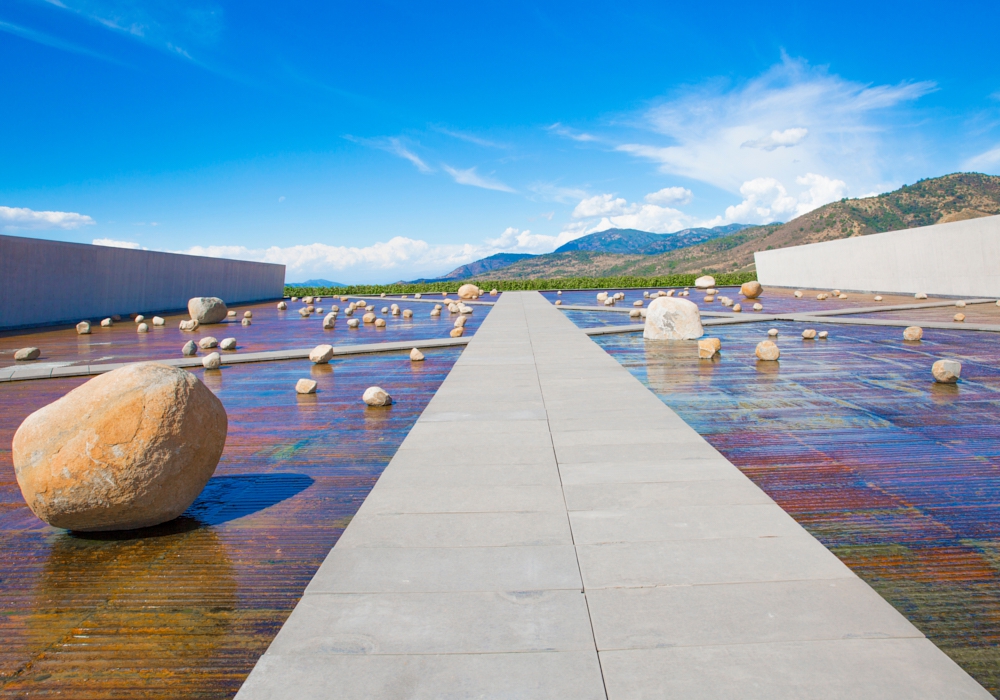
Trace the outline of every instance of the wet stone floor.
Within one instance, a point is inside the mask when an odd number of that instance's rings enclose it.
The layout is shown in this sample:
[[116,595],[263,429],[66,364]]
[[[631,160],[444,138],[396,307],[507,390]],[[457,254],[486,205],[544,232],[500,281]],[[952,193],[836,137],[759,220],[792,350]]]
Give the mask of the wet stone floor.
[[[285,620],[311,578],[458,357],[460,348],[425,350],[426,361],[412,364],[405,352],[350,356],[320,367],[303,360],[236,365],[195,373],[221,398],[229,417],[229,433],[222,461],[203,493],[181,518],[165,525],[134,533],[72,534],[43,524],[25,507],[14,477],[9,446],[17,426],[30,413],[84,382],[83,378],[0,383],[0,606],[0,697],[95,699],[118,698],[231,698]],[[389,391],[396,402],[389,408],[368,408],[359,400],[365,388],[376,383]],[[311,376],[319,382],[318,394],[299,396],[292,390],[298,378]]]
[[[903,342],[901,328],[820,324],[811,327],[830,332],[828,340],[802,340],[802,323],[754,323],[706,328],[706,335],[722,339],[721,357],[699,361],[693,342],[648,342],[638,333],[600,336],[594,340],[621,363],[994,695],[1000,698],[1000,339],[996,334],[926,329],[923,342]],[[932,382],[930,364],[945,356],[962,361],[962,380],[955,386]],[[779,362],[757,362],[753,349],[771,327],[778,328]]]

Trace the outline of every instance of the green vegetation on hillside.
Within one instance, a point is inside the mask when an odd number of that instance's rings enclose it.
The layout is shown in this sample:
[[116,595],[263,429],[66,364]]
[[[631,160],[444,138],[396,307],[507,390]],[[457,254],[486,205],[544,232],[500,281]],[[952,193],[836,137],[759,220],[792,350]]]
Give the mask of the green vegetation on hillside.
[[[692,287],[698,274],[676,274],[656,277],[622,276],[606,277],[581,277],[554,279],[470,280],[456,282],[374,285],[358,285],[343,287],[285,287],[285,296],[337,296],[391,294],[409,294],[418,293],[427,294],[456,293],[461,284],[474,283],[486,292],[494,288],[500,291],[555,290],[606,288]],[[754,272],[715,275],[717,285],[724,286],[738,285],[757,278]]]

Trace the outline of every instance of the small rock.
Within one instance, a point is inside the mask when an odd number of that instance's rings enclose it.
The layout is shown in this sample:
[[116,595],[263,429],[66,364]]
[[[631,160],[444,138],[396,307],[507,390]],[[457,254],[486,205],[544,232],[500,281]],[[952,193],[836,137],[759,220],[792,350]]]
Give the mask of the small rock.
[[754,311],[761,311],[763,308],[762,304],[758,303],[754,303],[753,308]]
[[387,406],[392,404],[392,398],[386,391],[376,386],[367,388],[362,397],[364,402],[370,406]]
[[771,337],[777,337],[779,333],[777,329],[772,328],[768,330],[767,334]]
[[699,340],[698,341],[698,355],[700,359],[711,359],[718,353],[721,348],[721,341],[717,338],[704,338]]
[[556,300],[554,304],[556,306],[561,306],[562,304],[562,300]]
[[465,284],[458,288],[458,296],[462,299],[470,299],[479,296],[480,290],[475,284]]
[[710,295],[717,295],[719,292],[719,290],[712,288],[706,289],[706,293]]
[[349,301],[349,297],[345,296],[343,296],[339,298],[342,303],[346,303]]
[[[562,291],[561,290],[556,292],[557,295],[561,295],[562,293]],[[1000,301],[998,301],[998,305],[1000,305]]]
[[364,323],[374,323],[376,319],[376,315],[372,312],[368,312],[363,315],[362,319]]
[[966,303],[964,300],[960,300],[955,302],[955,306],[959,308],[964,308],[966,307]]
[[960,377],[961,371],[961,363],[955,360],[943,359],[933,363],[932,368],[932,373],[936,382],[943,383],[956,383]]
[[389,307],[382,307],[381,312],[381,313],[385,314],[389,313]]
[[816,298],[821,301],[829,298],[829,295],[825,293],[819,293]]
[[324,318],[323,323],[323,329],[327,330],[335,328],[336,317],[337,319],[337,314],[331,312]]
[[802,333],[802,339],[814,339],[816,336],[816,331],[813,329],[805,329]]
[[639,309],[633,309],[629,311],[629,314],[630,318],[637,318],[641,317],[642,313],[643,312]]
[[322,344],[315,347],[309,354],[309,360],[316,364],[326,364],[334,357],[334,350],[332,346],[328,344]]
[[733,305],[732,310],[732,311],[736,313],[740,313],[742,311],[742,307],[741,304],[737,303]]
[[386,297],[386,293],[384,292],[380,294],[380,298],[384,298]]
[[303,303],[307,304],[312,304],[314,300],[312,296],[306,296],[302,298]]
[[803,296],[803,292],[798,290],[796,290],[793,294],[794,297],[796,298],[800,298]]
[[[100,323],[101,327],[111,327],[113,324],[111,317],[103,319]],[[1000,302],[998,302],[998,305],[1000,305]]]
[[308,318],[311,314],[307,307],[303,307],[298,310],[299,315],[304,318]]
[[36,347],[28,347],[17,350],[14,354],[14,361],[30,361],[38,359],[40,356],[40,349]]
[[597,301],[602,302],[602,303],[608,300],[609,296],[607,292],[601,292],[596,295],[596,297]]
[[437,308],[431,309],[430,316],[434,317],[442,315],[441,314],[441,309]]
[[700,277],[695,280],[695,287],[698,289],[707,289],[715,286],[715,277],[705,275]]
[[926,299],[928,298],[927,294],[922,292],[919,292],[914,295],[915,300],[916,299]]
[[155,315],[152,319],[152,324],[155,326],[160,327],[165,325],[165,319]]
[[140,333],[144,333],[148,332],[148,325],[145,323],[140,323],[137,327],[137,332]]
[[89,321],[82,321],[76,325],[76,332],[81,335],[91,334],[91,325]]
[[348,320],[347,324],[349,329],[355,329],[359,328],[360,324],[360,319],[353,318]]
[[456,319],[454,323],[454,327],[464,327],[467,321],[467,316],[461,316]]
[[362,308],[366,308],[368,303],[364,300],[360,300],[356,302],[356,307]]
[[243,317],[248,319],[253,317],[253,316],[252,312],[248,310],[244,312]]
[[249,318],[245,318],[241,319],[241,325],[245,326],[249,326],[252,324],[252,320]]
[[838,288],[838,290],[833,290],[832,292],[833,296],[838,296],[842,293],[841,292]]
[[236,316],[237,312],[234,310],[227,310],[227,317],[231,318]]
[[755,351],[757,358],[764,361],[775,361],[779,359],[780,355],[780,351],[777,345],[773,342],[769,340],[764,340],[757,344]]
[[911,326],[904,329],[903,336],[905,341],[918,341],[922,339],[923,331],[922,327],[916,326]]
[[200,348],[205,349],[209,349],[214,348],[218,346],[218,342],[216,338],[209,336],[208,337],[204,337],[199,340],[199,344]]
[[764,289],[758,281],[750,281],[741,285],[740,293],[748,299],[753,299],[759,297]]
[[[314,305],[310,305],[304,308],[311,314],[317,311],[317,309]],[[319,312],[322,313],[322,309],[320,309]]]
[[386,326],[386,322],[385,320],[381,318],[377,318],[374,322],[374,326],[377,328],[382,328]]
[[708,295],[704,297],[704,302],[714,302],[715,298],[715,297],[711,295]]
[[295,385],[295,390],[297,394],[312,394],[316,393],[317,387],[317,382],[314,380],[306,378],[300,378]]
[[410,359],[415,362],[422,361],[426,358],[420,350],[416,348],[412,348],[409,355]]
[[[287,306],[286,302],[282,301],[277,303],[277,309],[279,310],[287,310]],[[294,302],[294,297],[293,300]]]
[[876,295],[873,300],[879,302],[883,300],[882,296],[878,295]]
[[824,339],[828,338],[828,331],[820,331],[816,336],[820,339]]
[[[422,298],[422,294],[420,293],[415,293],[414,296],[415,299],[420,299]],[[494,292],[490,292],[493,293],[495,293],[495,289]]]
[[701,338],[704,333],[700,319],[700,312],[697,305],[687,300],[668,297],[660,297],[650,303],[647,311],[643,335],[644,339],[663,340],[687,340]]
[[409,319],[413,317],[413,311],[409,309],[403,310],[402,315],[403,319]]
[[458,327],[454,328],[450,331],[450,336],[454,338],[462,337],[464,334],[464,327]]
[[499,292],[498,291],[496,288],[494,288],[490,290],[489,294],[492,296],[497,296]]
[[953,320],[956,322],[964,322],[965,318],[966,318],[964,314],[960,313],[958,313],[954,315]]
[[179,329],[182,331],[186,331],[190,332],[194,331],[198,329],[199,325],[198,321],[191,319],[193,320],[182,320],[179,325]]
[[642,307],[643,305],[643,301],[641,300],[637,300],[633,302],[633,306],[638,307]]
[[221,365],[221,355],[217,352],[213,352],[203,358],[202,363],[205,369],[212,370],[218,369]]
[[648,291],[644,291],[643,293],[643,297],[645,298],[649,298],[650,297],[650,293]]
[[292,302],[296,302],[300,299],[296,296],[292,296],[291,299]]
[[207,324],[218,323],[227,317],[228,311],[225,304],[222,299],[215,297],[197,297],[189,300],[188,305],[188,309],[191,319],[198,321],[201,324]]
[[229,351],[231,350],[235,350],[237,346],[237,342],[235,338],[230,337],[222,340],[219,344],[220,349]]
[[314,298],[314,302],[317,303],[321,301],[323,297],[317,296],[315,297]]
[[185,356],[193,356],[197,354],[197,346],[194,341],[188,340],[182,348],[182,354]]
[[145,319],[145,317],[141,314],[137,314],[134,319],[135,323],[142,323]]
[[474,308],[470,307],[463,304],[459,306],[459,313],[468,315],[473,314]]

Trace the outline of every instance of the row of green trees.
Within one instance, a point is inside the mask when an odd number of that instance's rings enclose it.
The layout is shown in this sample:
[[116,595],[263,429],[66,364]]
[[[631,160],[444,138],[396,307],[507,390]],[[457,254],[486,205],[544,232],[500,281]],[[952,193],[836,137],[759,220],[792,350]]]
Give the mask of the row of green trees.
[[[604,277],[578,277],[557,279],[467,280],[448,282],[411,284],[401,283],[382,285],[355,285],[344,287],[309,287],[285,286],[285,294],[289,296],[319,295],[324,296],[430,293],[455,293],[462,284],[472,283],[486,291],[496,289],[500,291],[559,290],[618,288],[691,287],[699,275],[691,274],[677,274],[657,277],[622,276]],[[733,286],[757,279],[754,272],[714,274],[717,286]]]

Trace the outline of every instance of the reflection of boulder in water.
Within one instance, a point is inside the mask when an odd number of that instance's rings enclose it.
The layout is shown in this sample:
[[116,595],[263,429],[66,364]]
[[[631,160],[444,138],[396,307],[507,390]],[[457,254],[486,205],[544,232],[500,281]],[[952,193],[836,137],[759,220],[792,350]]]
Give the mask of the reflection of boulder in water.
[[697,342],[693,341],[647,341],[643,341],[647,378],[651,389],[658,394],[667,394],[673,392],[695,391],[699,388],[702,376],[711,376],[711,371],[703,372],[699,365],[703,361],[698,358]]
[[88,695],[98,693],[103,685],[110,696],[113,688],[143,689],[143,697],[177,698],[191,690],[218,683],[218,671],[200,678],[198,669],[217,667],[221,649],[234,644],[231,639],[238,599],[236,574],[224,543],[214,529],[186,516],[162,525],[125,533],[55,534],[26,619],[27,642],[33,647],[33,663],[22,679],[37,690],[52,685],[71,698],[86,688]]

